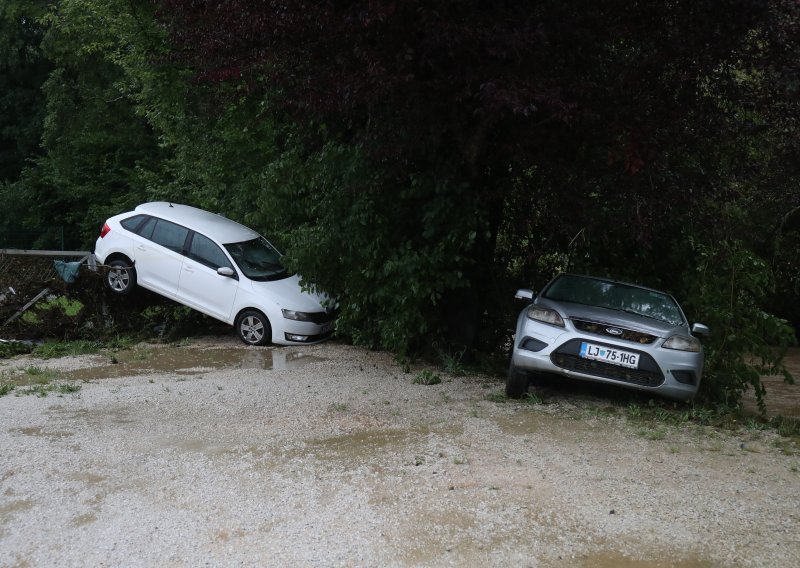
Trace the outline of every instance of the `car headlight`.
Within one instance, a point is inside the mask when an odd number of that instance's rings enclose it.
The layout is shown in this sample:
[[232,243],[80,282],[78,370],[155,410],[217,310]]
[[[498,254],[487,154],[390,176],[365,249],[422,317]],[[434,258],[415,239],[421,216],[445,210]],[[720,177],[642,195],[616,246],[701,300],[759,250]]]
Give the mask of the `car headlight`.
[[282,309],[282,314],[284,318],[292,320],[303,321],[311,321],[311,314],[304,312],[292,310]]
[[560,327],[565,327],[564,321],[560,314],[554,310],[537,306],[532,306],[528,308],[527,317],[533,320]]
[[691,336],[675,335],[665,341],[662,346],[667,349],[694,352],[701,352],[701,342],[696,338]]

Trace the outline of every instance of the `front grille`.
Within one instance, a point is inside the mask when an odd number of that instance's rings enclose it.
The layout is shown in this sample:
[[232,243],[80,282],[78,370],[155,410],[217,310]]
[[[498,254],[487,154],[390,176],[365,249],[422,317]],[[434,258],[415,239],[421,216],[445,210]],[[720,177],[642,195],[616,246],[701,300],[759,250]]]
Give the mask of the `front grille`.
[[307,314],[307,319],[304,321],[309,321],[318,324],[322,324],[330,322],[336,319],[337,314],[333,311],[329,312],[311,312]]
[[[583,320],[572,319],[571,321],[576,328],[581,331],[628,341],[640,344],[652,344],[657,338],[657,336],[609,324],[594,322]],[[620,331],[620,334],[609,333],[608,329],[615,329]]]
[[[663,384],[665,379],[663,374],[653,358],[649,354],[639,351],[635,351],[640,355],[638,368],[634,369],[623,367],[608,363],[583,358],[579,356],[582,339],[573,339],[562,345],[551,354],[551,362],[561,368],[589,375],[647,387],[657,387]],[[618,349],[616,346],[606,345],[611,348]]]

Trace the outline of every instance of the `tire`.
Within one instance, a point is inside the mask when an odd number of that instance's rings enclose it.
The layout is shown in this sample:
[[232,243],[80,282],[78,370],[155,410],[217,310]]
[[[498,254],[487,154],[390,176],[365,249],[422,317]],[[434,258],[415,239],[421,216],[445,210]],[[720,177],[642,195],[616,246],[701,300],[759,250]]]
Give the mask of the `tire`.
[[110,262],[108,266],[110,267],[105,276],[105,283],[111,292],[118,295],[125,295],[130,294],[136,285],[136,272],[130,261],[117,259]]
[[522,398],[527,393],[529,384],[529,378],[527,373],[517,368],[511,363],[508,371],[506,383],[506,394],[509,398],[518,399]]
[[235,324],[236,333],[243,342],[248,345],[261,346],[270,344],[272,336],[272,330],[268,318],[261,312],[257,310],[244,310],[237,318]]

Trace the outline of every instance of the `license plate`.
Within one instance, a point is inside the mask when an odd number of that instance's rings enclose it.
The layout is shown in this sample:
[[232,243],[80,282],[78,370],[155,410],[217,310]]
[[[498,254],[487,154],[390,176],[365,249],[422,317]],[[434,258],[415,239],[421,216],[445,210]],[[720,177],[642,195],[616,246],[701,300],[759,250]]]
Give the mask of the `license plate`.
[[637,369],[640,355],[635,353],[615,349],[586,342],[582,342],[579,355],[583,358],[600,361],[620,366]]

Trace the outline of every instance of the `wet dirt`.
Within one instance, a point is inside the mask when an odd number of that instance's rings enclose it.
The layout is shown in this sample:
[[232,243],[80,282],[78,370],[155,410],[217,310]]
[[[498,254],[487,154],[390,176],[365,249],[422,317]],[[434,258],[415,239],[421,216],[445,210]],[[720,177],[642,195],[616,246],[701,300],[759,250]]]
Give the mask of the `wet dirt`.
[[666,559],[662,561],[644,561],[630,558],[613,553],[601,553],[584,557],[579,565],[582,568],[712,568],[715,564],[708,561],[696,559]]
[[[0,565],[57,565],[54,559],[72,554],[64,566],[119,564],[126,554],[147,554],[131,565],[260,565],[258,559],[277,565],[503,566],[638,568],[799,565],[796,514],[797,456],[779,453],[768,434],[750,431],[747,438],[709,430],[665,427],[656,438],[625,422],[625,413],[603,399],[554,394],[544,405],[496,400],[503,384],[484,377],[448,377],[440,385],[413,385],[414,372],[403,374],[389,356],[337,345],[250,349],[223,338],[215,344],[151,346],[113,353],[83,357],[87,368],[62,370],[61,376],[92,381],[78,393],[59,398],[7,397],[0,447],[8,455],[0,502]],[[166,562],[157,551],[178,551]],[[135,376],[145,379],[109,381],[99,379]],[[36,527],[36,541],[31,541],[27,527]]]
[[98,366],[73,370],[62,374],[62,379],[87,381],[103,379],[168,373],[187,376],[200,375],[223,369],[292,370],[311,363],[325,360],[300,351],[292,351],[284,349],[252,349],[244,348],[222,349],[199,349],[195,348],[166,346],[159,348],[140,348],[117,352]]

